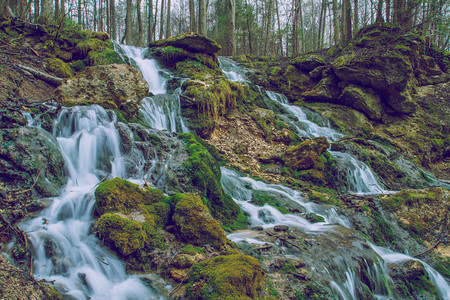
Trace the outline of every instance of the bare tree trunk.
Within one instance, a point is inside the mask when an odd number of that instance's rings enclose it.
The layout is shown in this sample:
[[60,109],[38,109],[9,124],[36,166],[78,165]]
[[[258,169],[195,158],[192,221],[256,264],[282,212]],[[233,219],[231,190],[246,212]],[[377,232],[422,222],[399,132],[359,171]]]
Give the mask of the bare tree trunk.
[[378,0],[377,9],[376,22],[384,22],[382,14],[383,0]]
[[132,0],[127,0],[126,14],[125,25],[125,41],[127,45],[131,45],[133,44],[132,37]]
[[164,37],[164,20],[165,0],[162,0],[161,3],[160,20],[160,29],[159,38],[161,41]]
[[[39,0],[35,0],[34,3],[34,22],[37,23],[38,21],[39,14],[40,10],[40,2]],[[7,7],[5,6],[1,5],[3,6],[1,7]]]
[[205,0],[199,0],[199,33],[205,36],[207,35],[207,31],[206,20],[207,16],[206,15],[206,4]]
[[386,0],[386,22],[391,22],[391,0]]
[[351,7],[350,0],[343,0],[342,15],[343,13],[343,21],[342,40],[343,42],[347,42],[351,40],[352,36],[351,17]]
[[332,0],[333,10],[333,19],[334,35],[335,45],[337,45],[339,43],[340,39],[340,34],[339,36],[340,29],[338,23],[339,25],[338,19],[339,21],[338,5],[337,0]]
[[271,30],[272,21],[273,1],[271,0],[269,0],[267,4],[266,15],[266,20],[265,33],[264,52],[264,56],[267,56],[268,45],[270,40],[271,40],[271,34],[272,28]]
[[52,18],[53,12],[53,1],[51,0],[41,0],[41,10],[39,18],[39,22],[43,24],[48,24]]
[[110,18],[111,34],[112,32],[111,37],[114,40],[118,39],[117,38],[117,28],[116,19],[115,4],[115,0],[110,0],[110,5],[109,3],[110,9]]
[[[79,25],[83,24],[82,23],[82,3],[81,1],[83,0],[78,0],[78,20],[77,20]],[[41,3],[44,2],[49,0],[41,0]]]
[[147,37],[148,41],[147,42],[149,43],[153,41],[153,4],[153,0],[148,0],[148,26]]
[[136,43],[136,46],[140,47],[142,46],[143,38],[143,28],[141,10],[141,1],[143,0],[137,0],[137,12],[138,30],[138,39]]
[[323,30],[325,26],[326,8],[326,0],[322,0],[322,2],[320,14],[319,25],[318,38],[317,49],[321,49],[322,48],[324,36],[323,35]]
[[279,55],[282,56],[283,56],[284,53],[283,48],[283,38],[281,29],[280,20],[279,8],[278,1],[275,1],[276,7],[277,19],[278,29],[279,43],[280,51]]
[[359,26],[359,4],[358,0],[354,0],[354,10],[353,27],[353,31],[355,34],[358,30]]
[[156,27],[158,12],[158,0],[156,0],[155,9],[154,19],[153,28],[153,32],[154,36],[153,40],[156,40]]
[[235,9],[236,5],[235,0],[226,0],[226,10],[228,19],[228,23],[226,26],[226,46],[227,46],[225,50],[226,54],[224,55],[229,55],[234,56],[236,53],[236,48],[235,27]]
[[55,0],[54,18],[54,19],[57,23],[59,19],[60,8],[59,10],[59,0]]
[[253,52],[252,49],[252,40],[251,29],[251,25],[249,17],[248,6],[247,0],[245,0],[245,6],[246,16],[247,30],[248,34],[249,48],[249,53],[251,56]]
[[194,0],[189,0],[189,5],[190,23],[190,31],[192,32],[196,32],[197,30],[196,16],[195,11],[195,5]]
[[166,34],[166,38],[170,37],[171,35],[171,0],[168,0],[167,11],[167,17]]

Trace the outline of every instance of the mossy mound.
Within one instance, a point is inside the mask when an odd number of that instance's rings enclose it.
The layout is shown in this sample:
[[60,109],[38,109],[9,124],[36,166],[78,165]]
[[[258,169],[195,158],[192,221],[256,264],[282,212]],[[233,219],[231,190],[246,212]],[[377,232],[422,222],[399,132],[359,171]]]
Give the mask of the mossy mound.
[[69,78],[73,76],[73,72],[71,68],[63,61],[61,59],[55,58],[49,58],[45,59],[46,69],[47,71],[52,73],[56,76],[62,78]]
[[213,40],[206,37],[198,33],[192,32],[182,34],[173,36],[172,36],[167,39],[151,42],[149,45],[150,48],[157,47],[164,47],[171,46],[183,49],[189,52],[196,53],[200,53],[213,54],[218,52],[222,48],[219,44]]
[[101,215],[108,212],[120,212],[124,214],[129,214],[132,210],[141,209],[139,210],[145,209],[145,206],[155,204],[165,199],[164,194],[159,190],[148,188],[143,188],[138,185],[117,177],[113,179],[105,181],[98,186],[95,191],[96,202],[95,206],[95,210],[98,215]]
[[193,265],[189,273],[189,280],[186,289],[186,294],[189,299],[251,299],[257,297],[257,292],[260,288],[263,281],[262,272],[262,268],[260,264],[255,258],[245,255],[230,255],[228,256],[219,256],[204,262]]
[[183,101],[182,105],[185,109],[184,114],[187,116],[191,126],[190,127],[196,131],[199,136],[203,137],[207,137],[213,132],[217,125],[220,117],[226,115],[237,107],[237,103],[241,101],[244,96],[244,87],[238,83],[230,81],[224,78],[220,78],[211,83],[206,83],[202,81],[192,80],[185,82],[182,87],[183,91]]
[[125,218],[118,214],[114,213],[108,213],[101,216],[96,225],[97,233],[100,239],[101,239],[111,248],[121,255],[125,257],[136,252],[144,249],[150,243],[151,237],[154,231],[154,222],[147,222],[143,223]]
[[186,133],[178,136],[186,143],[189,154],[188,160],[184,164],[185,169],[190,175],[192,181],[192,185],[198,190],[200,194],[208,200],[206,204],[214,217],[226,225],[233,223],[238,217],[240,210],[239,206],[235,203],[231,197],[224,192],[220,181],[221,175],[219,163],[214,158],[208,150],[201,144],[200,144],[192,134]]
[[324,59],[318,55],[310,54],[306,54],[308,55],[302,55],[295,58],[291,60],[291,62],[296,68],[309,72],[317,68],[318,67],[324,66],[326,63]]
[[225,233],[218,222],[212,218],[207,207],[203,203],[200,197],[194,194],[178,194],[170,199],[171,202],[176,203],[174,209],[172,219],[176,226],[178,235],[183,241],[191,243],[194,245],[201,246],[208,244],[218,249],[224,248],[226,241]]

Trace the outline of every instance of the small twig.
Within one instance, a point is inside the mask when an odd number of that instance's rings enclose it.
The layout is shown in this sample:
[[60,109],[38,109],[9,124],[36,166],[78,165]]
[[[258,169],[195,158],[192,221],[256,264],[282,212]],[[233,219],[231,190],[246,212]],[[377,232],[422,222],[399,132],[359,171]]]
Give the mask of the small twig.
[[302,250],[304,249],[294,243],[291,242],[284,238],[280,237],[279,238],[280,240],[297,248],[300,250]]
[[39,57],[40,56],[38,52],[32,48],[30,47],[29,49],[37,56]]
[[438,239],[438,240],[433,246],[426,250],[418,254],[413,256],[414,257],[418,257],[425,254],[429,252],[438,246],[441,242],[441,238]]
[[104,261],[104,258],[95,257],[100,261],[100,262],[106,265],[110,265],[108,263]]

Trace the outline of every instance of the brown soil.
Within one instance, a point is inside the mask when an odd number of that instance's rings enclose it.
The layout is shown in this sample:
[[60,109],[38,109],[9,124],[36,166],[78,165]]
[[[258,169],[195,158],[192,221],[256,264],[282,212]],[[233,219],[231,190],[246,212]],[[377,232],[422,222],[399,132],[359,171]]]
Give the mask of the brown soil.
[[48,73],[44,70],[43,63],[44,58],[41,53],[37,52],[39,57],[31,50],[35,45],[33,38],[26,38],[22,45],[14,47],[8,44],[0,47],[0,104],[4,105],[10,102],[32,102],[48,100],[54,98],[54,89],[55,87],[41,80],[37,79],[31,74],[19,68],[18,65],[24,65],[40,71]]

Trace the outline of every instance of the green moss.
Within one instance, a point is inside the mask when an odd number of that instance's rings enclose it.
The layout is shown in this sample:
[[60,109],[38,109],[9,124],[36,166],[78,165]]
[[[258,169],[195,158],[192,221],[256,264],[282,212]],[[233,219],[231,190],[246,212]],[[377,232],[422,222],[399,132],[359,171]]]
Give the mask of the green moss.
[[297,271],[297,270],[293,263],[289,263],[284,265],[280,268],[280,272],[285,274],[288,273],[296,273]]
[[221,175],[219,163],[215,160],[205,147],[200,144],[192,134],[186,133],[178,136],[185,142],[189,154],[189,158],[184,164],[184,166],[191,178],[193,186],[199,191],[201,195],[207,199],[207,205],[214,217],[219,220],[225,225],[228,225],[232,223],[236,220],[240,210],[239,206],[235,203],[231,197],[224,192],[220,182]]
[[327,299],[331,298],[327,291],[320,287],[314,284],[310,283],[309,283],[304,286],[304,287],[303,291],[297,291],[295,294],[295,298],[296,300],[317,299]]
[[103,49],[107,49],[109,47],[108,43],[105,42],[101,40],[94,38],[88,38],[86,39],[81,41],[75,46],[74,53],[74,59],[79,60],[83,60],[88,57],[89,52],[94,51],[98,51]]
[[186,287],[186,294],[188,299],[249,299],[257,296],[257,292],[261,287],[263,280],[261,266],[257,260],[247,255],[230,255],[228,256],[219,256],[204,262],[198,263],[192,266],[189,272],[189,276],[188,283]]
[[93,51],[89,52],[88,57],[88,64],[91,66],[103,65],[114,64],[124,64],[123,60],[117,52],[113,49],[107,48],[109,49],[104,49],[100,51]]
[[227,231],[230,232],[237,230],[244,229],[246,229],[250,223],[246,214],[244,213],[239,213],[237,216],[236,220],[227,223],[227,225],[222,225],[222,228]]
[[74,71],[79,72],[83,71],[86,67],[86,65],[83,60],[76,60],[78,61],[74,61],[69,64]]
[[108,212],[120,212],[128,215],[133,209],[145,210],[145,205],[151,205],[165,199],[164,194],[159,190],[148,188],[142,188],[137,185],[122,179],[116,177],[116,178],[104,182],[99,185],[95,191],[96,200],[95,209],[98,215],[101,215]]
[[47,65],[46,68],[47,71],[52,73],[56,76],[62,78],[69,78],[73,76],[73,72],[69,66],[64,62],[60,59],[56,58],[46,58],[45,61]]
[[108,213],[101,216],[96,225],[98,235],[100,239],[104,240],[107,245],[122,255],[127,256],[137,251],[143,250],[145,246],[150,243],[149,239],[154,230],[154,223],[148,222],[143,224],[136,221],[126,219],[117,214],[112,213]]
[[108,34],[104,32],[92,32],[91,37],[95,39],[98,39],[104,41],[110,40],[110,38],[109,34]]
[[341,206],[342,205],[341,201],[337,200],[333,195],[327,192],[328,193],[324,193],[314,190],[309,189],[308,194],[308,198],[313,202],[320,204],[325,204],[337,206]]
[[251,203],[257,206],[264,206],[265,204],[269,204],[269,205],[274,207],[284,214],[288,214],[290,212],[284,207],[283,207],[279,200],[275,197],[259,191],[254,191],[252,196]]
[[377,211],[376,210],[372,210],[372,214],[375,222],[376,230],[373,231],[372,236],[373,239],[376,244],[388,247],[389,246],[394,242],[397,240],[397,239],[394,233],[389,225],[386,221],[384,217]]
[[170,211],[170,205],[167,203],[160,202],[147,206],[146,207],[146,208],[148,212],[153,218],[157,227],[162,228],[163,228],[169,223]]
[[200,197],[194,194],[178,194],[173,196],[170,201],[175,204],[174,212],[172,219],[177,227],[178,236],[184,241],[200,246],[208,244],[218,249],[224,248],[226,241],[225,233],[218,222],[212,218],[207,207],[203,203]]
[[203,247],[196,247],[191,245],[187,245],[189,246],[186,246],[181,249],[181,253],[183,254],[194,255],[205,252]]

